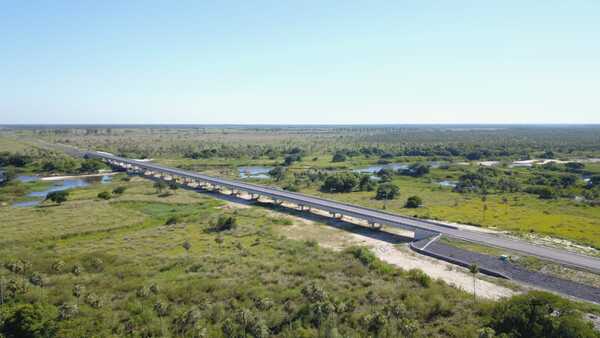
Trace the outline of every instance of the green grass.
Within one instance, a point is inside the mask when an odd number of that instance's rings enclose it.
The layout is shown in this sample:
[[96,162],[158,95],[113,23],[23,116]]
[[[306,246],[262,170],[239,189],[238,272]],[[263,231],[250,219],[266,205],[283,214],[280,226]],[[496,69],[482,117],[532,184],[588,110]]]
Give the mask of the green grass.
[[[422,336],[472,336],[485,320],[483,315],[490,303],[481,300],[474,309],[468,294],[436,281],[424,283],[415,272],[407,273],[370,258],[367,265],[351,253],[338,253],[322,249],[311,243],[289,240],[276,234],[272,228],[289,224],[290,219],[272,216],[262,208],[223,209],[223,202],[181,188],[169,197],[158,197],[149,181],[137,178],[125,183],[117,178],[109,185],[98,184],[72,191],[71,199],[63,204],[20,209],[4,208],[0,229],[2,233],[0,278],[21,281],[22,276],[6,270],[3,264],[19,259],[32,263],[26,273],[42,273],[48,280],[44,289],[28,284],[29,291],[10,299],[9,303],[45,303],[56,306],[77,301],[70,293],[75,283],[85,287],[84,296],[92,292],[102,299],[103,307],[96,309],[81,300],[78,314],[72,319],[58,322],[59,334],[63,336],[123,336],[130,327],[138,335],[159,335],[176,330],[171,323],[189,310],[195,309],[201,313],[199,325],[211,337],[223,336],[223,323],[228,319],[235,321],[241,309],[247,309],[271,330],[282,336],[316,335],[328,331],[327,326],[316,326],[311,303],[302,294],[302,289],[313,282],[327,292],[325,302],[352,304],[329,321],[343,336],[366,336],[364,322],[372,312],[381,312],[388,304],[403,304],[407,309],[406,318],[414,320]],[[205,231],[211,221],[223,213],[235,215],[239,225],[234,231],[215,233]],[[110,191],[117,186],[127,186],[124,195],[106,201],[95,198],[100,191]],[[161,321],[152,309],[158,300],[170,306],[168,317]],[[136,290],[158,284],[161,292],[143,298],[136,297]],[[64,261],[66,268],[58,273],[50,267],[58,260]],[[165,218],[177,215],[181,221],[171,226],[165,225]],[[399,329],[391,318],[387,328],[392,336]],[[75,264],[82,266],[83,273],[77,276],[69,272]],[[192,246],[188,254],[181,246],[187,240]],[[102,260],[100,266],[93,264],[96,259]]]
[[[600,248],[600,208],[585,205],[564,199],[552,200],[541,200],[531,194],[517,193],[509,193],[501,195],[487,195],[487,202],[482,201],[480,196],[473,194],[463,194],[452,192],[451,189],[439,187],[436,180],[431,181],[427,178],[417,179],[409,177],[396,177],[393,182],[400,187],[400,197],[394,200],[384,202],[374,199],[375,192],[357,192],[342,194],[321,193],[316,187],[303,187],[302,192],[382,210],[385,204],[386,211],[407,215],[448,221],[507,230],[517,233],[532,233],[557,237]],[[424,207],[416,209],[403,208],[407,198],[413,195],[419,195],[424,200]],[[507,204],[502,203],[502,197],[509,199]],[[488,206],[487,211],[483,211],[484,202]]]

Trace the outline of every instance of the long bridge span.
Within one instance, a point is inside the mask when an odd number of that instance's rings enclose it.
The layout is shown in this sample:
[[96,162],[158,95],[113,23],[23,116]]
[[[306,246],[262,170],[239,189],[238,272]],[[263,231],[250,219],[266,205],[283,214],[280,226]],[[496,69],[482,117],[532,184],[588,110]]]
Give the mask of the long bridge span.
[[164,178],[169,177],[183,184],[196,184],[205,188],[213,190],[228,189],[234,193],[245,192],[249,194],[254,198],[267,197],[278,203],[284,202],[293,203],[303,210],[312,208],[329,212],[331,216],[339,218],[346,216],[367,221],[372,227],[388,226],[397,227],[411,231],[415,234],[415,240],[436,236],[440,234],[453,238],[519,252],[575,267],[590,270],[600,274],[600,258],[583,255],[555,248],[530,243],[526,241],[507,237],[502,235],[469,230],[435,222],[421,219],[398,215],[382,211],[294,192],[290,192],[277,188],[214,177],[180,169],[163,166],[153,163],[129,159],[102,152],[90,151],[85,153],[86,157],[100,159],[114,166],[123,168],[127,170],[149,175],[159,175]]

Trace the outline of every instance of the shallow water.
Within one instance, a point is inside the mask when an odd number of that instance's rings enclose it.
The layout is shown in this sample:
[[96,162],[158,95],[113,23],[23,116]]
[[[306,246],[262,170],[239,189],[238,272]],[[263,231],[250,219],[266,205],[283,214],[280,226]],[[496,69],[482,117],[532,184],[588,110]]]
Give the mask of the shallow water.
[[[106,184],[111,182],[112,178],[111,176],[106,175],[101,177],[89,177],[78,179],[67,179],[53,182],[53,185],[43,190],[31,192],[25,196],[33,199],[34,200],[13,203],[11,207],[29,207],[38,205],[44,200],[49,193],[56,191],[60,191],[75,188],[84,187],[94,183]],[[18,176],[18,180],[25,183],[39,180],[39,176]]]
[[273,169],[272,167],[258,166],[247,166],[243,167],[238,167],[239,177],[244,178],[269,179],[271,177],[267,174]]
[[457,181],[447,180],[443,180],[438,182],[439,185],[444,187],[448,187],[455,188],[458,182]]
[[408,164],[404,163],[390,163],[392,164],[378,165],[374,165],[362,168],[360,168],[353,170],[354,172],[363,173],[367,173],[374,174],[385,168],[386,169],[391,169],[395,171],[408,168]]

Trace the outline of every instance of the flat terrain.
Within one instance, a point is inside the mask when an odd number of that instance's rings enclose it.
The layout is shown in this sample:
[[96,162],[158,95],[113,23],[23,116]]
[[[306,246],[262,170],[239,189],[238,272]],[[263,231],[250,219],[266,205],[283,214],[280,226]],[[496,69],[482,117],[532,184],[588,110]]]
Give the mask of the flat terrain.
[[[319,285],[334,299],[355,304],[337,320],[338,332],[355,332],[354,320],[390,303],[406,303],[422,335],[471,335],[484,319],[475,314],[469,295],[436,281],[425,287],[403,270],[365,266],[351,255],[320,248],[311,242],[288,240],[273,231],[273,227],[289,227],[290,220],[256,208],[230,209],[222,202],[197,193],[180,190],[169,196],[159,197],[149,180],[137,178],[125,183],[117,178],[113,184],[92,186],[72,191],[71,200],[59,206],[50,204],[32,208],[3,208],[2,239],[0,254],[4,263],[22,260],[30,263],[29,272],[44,275],[46,282],[42,288],[30,285],[27,292],[17,295],[18,299],[54,304],[77,303],[71,292],[74,285],[82,285],[85,291],[80,301],[80,313],[72,320],[61,322],[59,329],[62,335],[88,335],[111,331],[119,335],[129,332],[157,335],[164,330],[176,330],[170,323],[194,308],[201,313],[200,327],[210,336],[224,336],[221,324],[245,308],[272,332],[294,336],[300,326],[293,321],[306,307],[301,289],[312,283]],[[234,215],[240,224],[236,230],[223,232],[205,232],[211,221],[220,214]],[[109,191],[118,185],[128,188],[123,195],[107,201],[95,198],[100,191]],[[158,301],[170,306],[167,318],[157,317],[152,308]],[[156,284],[161,290],[140,299],[138,290]],[[20,283],[21,277],[12,273],[3,266],[0,273],[4,280],[15,280]],[[446,310],[426,310],[432,300]],[[176,215],[179,220],[176,224],[165,226],[166,219]],[[70,272],[76,264],[83,270],[79,276]],[[182,245],[186,240],[192,245],[188,254]],[[59,261],[65,265],[57,271],[51,267]],[[367,301],[369,292],[375,292],[377,298]],[[94,303],[92,299],[101,299],[101,305]]]

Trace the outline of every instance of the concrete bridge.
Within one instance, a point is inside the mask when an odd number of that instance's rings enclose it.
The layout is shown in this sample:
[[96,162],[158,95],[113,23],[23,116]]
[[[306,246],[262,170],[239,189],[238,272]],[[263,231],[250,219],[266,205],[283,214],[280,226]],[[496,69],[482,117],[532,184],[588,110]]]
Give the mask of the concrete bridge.
[[600,273],[600,258],[582,255],[559,249],[530,243],[523,240],[513,239],[499,235],[463,229],[436,222],[398,215],[373,209],[288,191],[277,188],[218,178],[180,169],[167,167],[152,163],[124,158],[101,152],[88,152],[84,155],[89,158],[98,158],[116,167],[120,167],[133,172],[176,180],[179,184],[195,185],[205,189],[218,191],[229,190],[233,195],[244,191],[254,199],[262,197],[267,197],[277,204],[284,202],[292,203],[302,210],[318,209],[329,213],[332,217],[341,218],[346,216],[365,221],[372,227],[379,228],[385,225],[404,229],[413,232],[415,240],[419,240],[441,234],[454,238],[515,251],[572,266],[589,270]]

